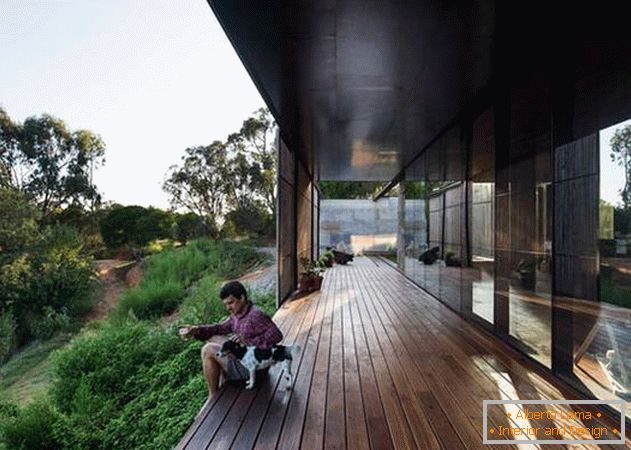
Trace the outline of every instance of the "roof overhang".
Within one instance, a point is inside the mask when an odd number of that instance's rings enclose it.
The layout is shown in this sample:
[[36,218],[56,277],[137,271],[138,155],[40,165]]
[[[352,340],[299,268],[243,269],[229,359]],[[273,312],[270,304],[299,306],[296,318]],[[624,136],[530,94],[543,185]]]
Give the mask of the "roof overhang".
[[491,80],[495,13],[493,0],[465,2],[340,0],[296,1],[210,0],[210,5],[280,126],[283,138],[290,149],[297,152],[318,180],[390,180],[485,88]]

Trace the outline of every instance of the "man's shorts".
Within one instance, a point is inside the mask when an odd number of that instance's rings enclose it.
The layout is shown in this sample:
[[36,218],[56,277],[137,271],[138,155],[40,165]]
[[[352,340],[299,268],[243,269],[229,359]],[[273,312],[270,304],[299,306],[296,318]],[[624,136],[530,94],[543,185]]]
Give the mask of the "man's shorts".
[[228,381],[245,380],[249,379],[249,373],[248,369],[244,367],[241,363],[239,359],[233,356],[228,356],[227,365],[227,369],[225,375],[225,379]]

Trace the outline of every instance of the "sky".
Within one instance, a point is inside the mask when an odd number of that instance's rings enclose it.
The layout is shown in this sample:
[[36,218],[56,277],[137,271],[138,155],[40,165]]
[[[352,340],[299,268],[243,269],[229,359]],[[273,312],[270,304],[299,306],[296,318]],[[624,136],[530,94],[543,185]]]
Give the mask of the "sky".
[[95,182],[105,201],[113,201],[126,205],[168,207],[168,197],[160,188],[170,166],[178,163],[186,148],[225,139],[228,134],[238,130],[244,120],[264,103],[205,0],[2,0],[0,19],[0,104],[14,121],[23,122],[26,117],[47,113],[64,120],[71,130],[88,129],[100,135],[106,143],[106,164],[95,173]]
[[616,163],[611,161],[610,141],[617,129],[622,128],[631,124],[631,119],[630,119],[601,130],[599,133],[600,161],[600,198],[615,206],[621,204],[621,198],[620,191],[624,188],[625,180],[624,169]]

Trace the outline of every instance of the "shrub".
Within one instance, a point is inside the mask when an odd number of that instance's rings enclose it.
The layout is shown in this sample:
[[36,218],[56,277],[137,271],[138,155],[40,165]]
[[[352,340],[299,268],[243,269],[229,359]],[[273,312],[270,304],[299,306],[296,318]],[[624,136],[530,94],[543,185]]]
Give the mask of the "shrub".
[[175,239],[184,243],[192,239],[206,237],[216,237],[218,234],[217,226],[212,218],[206,218],[193,213],[188,213],[186,214],[178,215],[175,220],[174,231],[174,237]]
[[50,228],[38,246],[32,265],[36,274],[31,283],[31,303],[39,306],[37,313],[41,313],[44,306],[49,306],[59,312],[63,306],[71,317],[81,317],[92,309],[91,294],[94,282],[93,260],[84,250],[83,242],[79,234],[71,227],[61,225]]
[[200,371],[199,362],[199,343],[193,343],[176,355],[146,370],[139,372],[134,381],[134,385],[143,388],[117,415],[107,426],[104,433],[104,448],[129,448],[147,450],[174,448],[185,432],[207,394],[207,388]]
[[106,244],[109,248],[114,249],[125,245],[132,244],[141,247],[155,239],[166,238],[170,238],[173,222],[173,218],[170,213],[154,208],[144,208],[140,206],[126,206],[113,209],[103,218],[100,225],[101,233]]
[[181,282],[170,280],[162,281],[154,278],[146,281],[143,281],[139,287],[125,291],[121,295],[118,306],[115,311],[115,318],[120,319],[126,317],[132,310],[134,316],[140,319],[148,319],[157,317],[171,312],[175,310],[179,304],[184,294],[184,286]]
[[235,278],[254,266],[261,263],[265,260],[265,256],[258,252],[252,247],[235,242],[225,240],[225,241],[216,242],[208,240],[197,240],[192,243],[207,255],[209,259],[209,271],[223,278]]
[[276,294],[273,290],[265,293],[254,293],[249,296],[256,305],[270,316],[273,316],[277,309],[276,306]]
[[58,414],[48,403],[45,399],[41,398],[29,405],[23,409],[15,409],[4,417],[0,424],[0,434],[5,445],[11,449],[22,450],[30,450],[34,449],[43,450],[54,450],[63,448],[60,442],[54,435],[54,429],[57,422],[60,418]]
[[46,315],[44,308],[48,307],[60,314],[65,314],[71,318],[80,318],[92,308],[91,295],[94,280],[92,266],[92,258],[84,251],[82,239],[74,229],[61,225],[46,230],[42,238],[30,251],[14,259],[11,263],[0,266],[0,305],[10,305],[18,326],[18,343],[24,343],[35,335],[36,322]]
[[120,326],[104,325],[97,335],[77,338],[69,349],[60,352],[55,356],[54,368],[57,379],[52,388],[52,393],[56,406],[64,413],[77,412],[76,400],[87,391],[92,395],[103,396],[114,401],[115,405],[121,406],[144,388],[134,384],[134,378],[140,371],[166,360],[183,349],[187,345],[174,335],[155,329],[143,322],[128,322]]
[[2,362],[9,356],[15,345],[15,340],[16,324],[12,314],[8,311],[0,313],[0,362]]
[[267,210],[261,202],[252,200],[246,200],[239,204],[231,211],[226,216],[226,224],[230,224],[225,228],[240,236],[244,236],[269,239],[274,237],[276,232],[274,216]]
[[208,323],[219,322],[226,318],[227,314],[225,307],[219,297],[219,293],[221,285],[221,281],[215,275],[208,275],[200,280],[193,292],[184,300],[179,311],[180,323],[194,324],[199,323]]
[[45,306],[41,317],[33,320],[32,327],[32,332],[34,337],[41,340],[46,340],[51,338],[58,332],[63,332],[76,331],[77,323],[70,318],[65,307],[61,307],[60,311],[55,310],[49,306]]
[[52,393],[56,405],[63,414],[62,420],[58,421],[55,434],[60,436],[65,448],[82,449],[139,448],[172,448],[183,434],[200,405],[191,400],[204,398],[206,388],[199,369],[199,351],[202,343],[183,341],[173,334],[140,322],[128,322],[119,327],[105,324],[97,335],[78,338],[72,347],[58,354],[55,359],[55,369],[57,377]]
[[38,228],[36,220],[37,212],[34,206],[29,202],[23,193],[12,189],[0,189],[0,266],[9,262],[29,249],[37,241],[38,233]]

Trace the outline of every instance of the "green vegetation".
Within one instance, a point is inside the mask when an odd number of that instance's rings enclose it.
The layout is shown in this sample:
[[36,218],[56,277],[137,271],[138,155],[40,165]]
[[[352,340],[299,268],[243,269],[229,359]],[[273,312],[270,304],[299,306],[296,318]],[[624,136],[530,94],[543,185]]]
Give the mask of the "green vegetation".
[[186,288],[206,273],[211,273],[220,277],[232,278],[261,262],[262,258],[253,248],[226,241],[197,240],[180,249],[170,248],[159,254],[155,255],[150,259],[147,272],[140,285],[122,294],[117,309],[113,312],[113,317],[119,320],[129,316],[130,312],[139,319],[148,319],[158,317],[173,312],[180,304],[186,293]]
[[[85,130],[71,131],[63,121],[48,115],[27,118],[23,123],[14,122],[0,107],[0,364],[0,436],[0,450],[15,449],[172,448],[190,423],[207,393],[199,365],[200,342],[184,342],[174,333],[177,322],[212,323],[227,317],[218,295],[221,283],[263,263],[266,258],[244,243],[217,241],[221,237],[244,239],[252,243],[273,241],[276,168],[274,143],[275,125],[268,111],[259,110],[225,141],[187,150],[183,167],[173,169],[165,184],[173,205],[189,211],[184,214],[139,206],[103,205],[97,188],[93,183],[93,170],[104,164],[104,145],[99,136]],[[97,287],[93,258],[135,260],[148,255],[143,261],[144,276],[138,286],[124,291],[108,318],[81,328],[88,313],[94,308],[93,295]],[[271,315],[276,307],[273,293],[251,297]],[[191,196],[182,195],[194,185]],[[224,218],[222,231],[216,224]]]
[[0,367],[0,391],[8,400],[27,404],[32,401],[33,397],[45,392],[53,378],[53,368],[51,354],[55,351],[65,346],[72,337],[68,334],[60,334],[44,342],[37,341],[30,344],[19,353],[10,359],[7,363]]
[[[13,221],[13,247],[8,251],[4,252],[0,264],[0,317],[4,318],[0,322],[0,360],[6,358],[13,347],[20,346],[35,338],[49,338],[56,332],[76,329],[80,320],[92,307],[91,296],[93,285],[92,258],[86,252],[80,235],[72,228],[61,225],[46,228],[43,232],[34,235],[24,230],[30,230],[32,218],[23,215],[19,220]],[[9,316],[15,321],[14,336],[10,334],[11,329]],[[21,242],[17,243],[16,235],[20,236]],[[0,209],[4,209],[0,196]],[[0,229],[0,241],[4,233]]]
[[122,246],[131,244],[137,247],[143,247],[153,240],[163,238],[171,237],[174,220],[173,215],[165,211],[154,208],[146,208],[139,206],[126,206],[112,209],[102,220],[100,224],[102,237],[108,248],[115,249]]
[[631,308],[631,277],[616,270],[612,267],[601,265],[600,269],[599,286],[600,294],[599,296],[602,301],[620,306],[622,307]]
[[185,149],[180,165],[171,167],[162,188],[168,194],[171,205],[175,208],[186,210],[194,216],[182,219],[177,225],[176,235],[185,241],[203,229],[214,233],[218,228],[217,222],[224,218],[221,233],[223,237],[258,239],[264,242],[273,241],[275,234],[276,180],[276,153],[274,143],[276,127],[270,112],[262,108],[244,121],[240,130],[228,136],[225,141],[215,141],[209,144]]
[[[264,259],[251,248],[238,243],[197,240],[180,249],[170,249],[150,257],[142,284],[123,295],[128,299],[134,294],[145,309],[137,310],[130,300],[121,303],[113,319],[100,322],[74,339],[69,347],[55,354],[51,361],[43,359],[46,349],[34,346],[30,364],[25,353],[22,362],[13,360],[5,368],[13,386],[26,366],[39,368],[37,361],[51,363],[54,380],[49,396],[36,398],[33,404],[21,409],[5,401],[0,403],[0,440],[7,448],[96,449],[152,449],[173,448],[190,424],[206,396],[206,388],[199,361],[201,342],[180,340],[175,333],[177,323],[211,323],[226,319],[226,311],[218,295],[223,277],[239,275]],[[173,310],[179,305],[177,319],[165,327],[156,322],[139,320],[146,310],[149,317],[158,317],[169,310]],[[256,295],[250,294],[251,299],[270,314],[274,311],[275,294]],[[176,284],[178,300],[165,311],[165,296],[153,296],[155,292],[163,292]],[[54,347],[61,347],[65,341],[59,340]],[[160,280],[166,288],[158,288]]]

